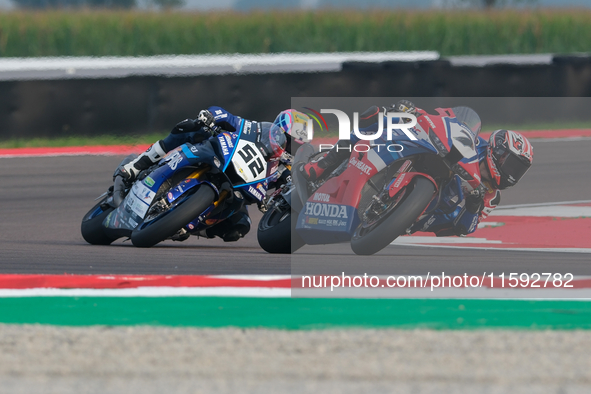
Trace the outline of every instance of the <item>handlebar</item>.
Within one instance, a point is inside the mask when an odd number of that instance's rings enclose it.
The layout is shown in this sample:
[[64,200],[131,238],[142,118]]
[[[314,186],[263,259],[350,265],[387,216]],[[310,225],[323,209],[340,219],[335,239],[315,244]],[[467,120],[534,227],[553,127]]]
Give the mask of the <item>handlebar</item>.
[[483,197],[486,192],[486,188],[481,182],[478,187],[470,192],[469,194],[472,196],[477,197]]
[[216,136],[222,132],[224,130],[219,126],[215,125],[209,128],[209,129],[212,135],[212,136]]

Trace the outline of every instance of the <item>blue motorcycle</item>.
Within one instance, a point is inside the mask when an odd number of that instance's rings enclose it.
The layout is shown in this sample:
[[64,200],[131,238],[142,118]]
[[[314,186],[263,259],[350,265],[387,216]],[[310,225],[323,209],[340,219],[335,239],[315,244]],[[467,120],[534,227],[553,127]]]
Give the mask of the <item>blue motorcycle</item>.
[[[81,226],[82,237],[89,243],[96,245],[107,245],[122,237],[129,237],[135,247],[151,247],[167,239],[182,241],[193,235],[203,235],[205,230],[222,222],[250,203],[262,204],[270,184],[280,177],[279,158],[283,153],[287,142],[283,132],[275,128],[272,123],[261,122],[256,130],[251,130],[249,124],[243,121],[240,130],[234,134],[217,129],[212,130],[214,136],[199,144],[185,144],[171,151],[155,165],[141,172],[132,184],[128,184],[118,175],[110,189],[98,198],[99,202],[84,216]],[[123,160],[122,164],[128,163],[136,156],[132,155]]]

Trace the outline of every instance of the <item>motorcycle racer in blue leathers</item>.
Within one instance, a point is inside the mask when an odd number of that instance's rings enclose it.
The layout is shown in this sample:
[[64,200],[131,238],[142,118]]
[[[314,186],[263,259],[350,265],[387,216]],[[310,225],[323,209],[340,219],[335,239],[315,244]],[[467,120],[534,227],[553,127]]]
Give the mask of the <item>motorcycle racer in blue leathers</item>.
[[[160,160],[170,151],[186,143],[194,144],[198,150],[206,155],[215,155],[215,150],[210,140],[213,128],[219,128],[229,132],[236,132],[240,130],[244,133],[260,133],[262,129],[262,123],[241,118],[232,114],[220,106],[213,106],[201,111],[196,119],[186,119],[176,124],[168,136],[150,146],[147,150],[132,161],[118,167],[113,176],[121,175],[127,182],[133,182],[140,172],[148,168]],[[278,180],[270,185],[270,189],[286,182],[290,174],[290,170],[292,147],[292,139],[300,144],[304,142],[299,134],[305,135],[305,133],[291,133],[300,126],[307,124],[308,116],[291,109],[280,113],[276,118],[275,122],[287,136],[287,142],[286,151],[279,160],[282,165],[280,169],[281,174]],[[251,223],[246,206],[243,206],[239,211],[220,223],[205,230],[202,235],[209,238],[218,236],[227,242],[236,241],[244,236],[250,231]]]

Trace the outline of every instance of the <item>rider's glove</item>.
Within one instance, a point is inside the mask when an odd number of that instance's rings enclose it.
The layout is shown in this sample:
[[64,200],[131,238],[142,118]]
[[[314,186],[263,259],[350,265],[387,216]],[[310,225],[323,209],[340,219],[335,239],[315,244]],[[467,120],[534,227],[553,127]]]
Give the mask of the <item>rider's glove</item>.
[[415,104],[408,100],[399,100],[393,107],[396,113],[397,112],[404,112],[412,114],[414,113],[416,109]]
[[285,169],[274,183],[272,183],[274,188],[280,188],[281,186],[286,184],[292,180],[291,175],[291,171],[287,169]]
[[176,124],[172,130],[171,133],[174,134],[180,134],[194,131],[200,128],[197,121],[192,119],[186,119]]
[[[385,115],[392,112],[397,112],[399,113],[404,112],[417,116],[415,104],[408,100],[401,100],[394,104],[389,108],[384,108]],[[411,119],[403,118],[404,123],[409,123]]]
[[466,198],[465,206],[467,211],[473,214],[479,214],[484,208],[484,194],[478,193],[474,194],[469,194]]
[[209,128],[213,128],[214,125],[215,127],[215,119],[212,113],[208,110],[201,110],[197,118],[197,122],[201,123],[199,124],[201,125]]

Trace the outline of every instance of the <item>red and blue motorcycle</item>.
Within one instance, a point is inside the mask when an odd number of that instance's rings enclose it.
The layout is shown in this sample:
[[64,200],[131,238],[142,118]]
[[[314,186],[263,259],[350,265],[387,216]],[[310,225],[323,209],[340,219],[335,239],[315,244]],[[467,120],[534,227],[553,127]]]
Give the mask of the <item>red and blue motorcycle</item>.
[[[326,244],[350,242],[353,252],[362,255],[371,255],[386,247],[399,236],[410,232],[414,224],[433,211],[453,212],[464,199],[463,180],[473,189],[482,191],[477,147],[481,121],[476,112],[467,107],[437,108],[434,115],[419,109],[416,110],[417,124],[409,129],[417,139],[410,140],[402,130],[394,130],[392,140],[386,140],[384,136],[371,142],[362,140],[353,145],[349,157],[330,174],[315,182],[308,182],[300,171],[292,171],[292,182],[273,195],[267,205],[267,210],[258,227],[258,243],[269,253],[290,253],[305,245]],[[321,156],[311,145],[305,144],[295,154],[293,169]]]

